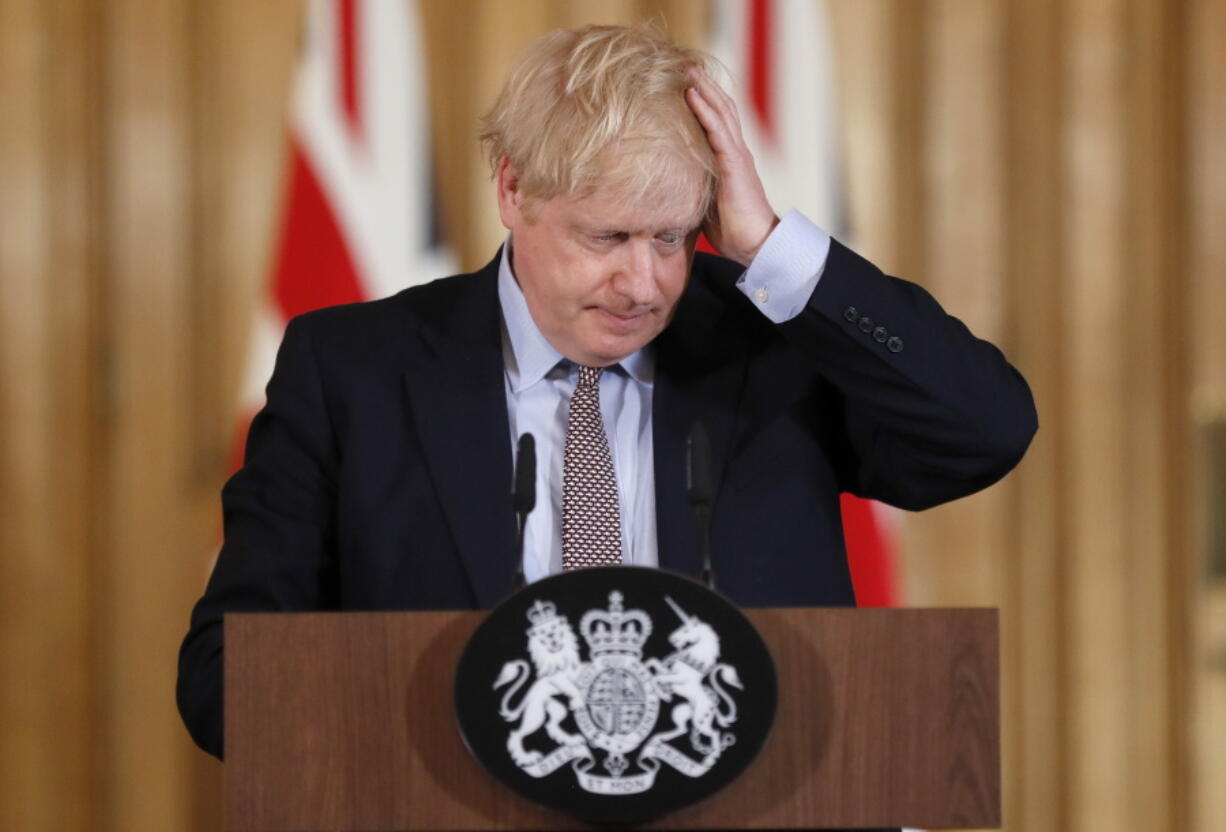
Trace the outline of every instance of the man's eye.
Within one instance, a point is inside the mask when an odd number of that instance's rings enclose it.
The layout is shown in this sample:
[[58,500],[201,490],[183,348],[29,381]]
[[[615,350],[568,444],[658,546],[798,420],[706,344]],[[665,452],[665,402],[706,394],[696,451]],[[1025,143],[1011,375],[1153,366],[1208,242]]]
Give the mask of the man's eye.
[[685,239],[683,235],[677,234],[664,234],[656,236],[657,241],[668,246],[673,246],[681,244]]

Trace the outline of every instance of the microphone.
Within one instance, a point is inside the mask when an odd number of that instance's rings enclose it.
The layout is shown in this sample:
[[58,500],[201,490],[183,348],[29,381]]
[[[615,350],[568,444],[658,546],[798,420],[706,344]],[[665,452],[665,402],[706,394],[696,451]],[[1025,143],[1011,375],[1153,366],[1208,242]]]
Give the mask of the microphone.
[[535,505],[535,490],[536,468],[534,436],[528,433],[521,435],[518,442],[517,461],[512,492],[512,501],[513,509],[520,517],[521,522],[527,514],[531,512]]
[[524,433],[519,438],[511,497],[513,510],[516,514],[517,528],[516,567],[513,580],[512,591],[516,591],[526,584],[523,567],[524,547],[524,531],[527,516],[535,506],[535,498],[536,462],[534,437],[529,433]]
[[709,518],[712,495],[711,490],[710,461],[709,444],[705,428],[702,423],[696,422],[691,425],[687,441],[687,488],[689,500],[698,527],[702,566],[700,580],[710,589],[715,589],[715,583],[710,550],[710,523]]

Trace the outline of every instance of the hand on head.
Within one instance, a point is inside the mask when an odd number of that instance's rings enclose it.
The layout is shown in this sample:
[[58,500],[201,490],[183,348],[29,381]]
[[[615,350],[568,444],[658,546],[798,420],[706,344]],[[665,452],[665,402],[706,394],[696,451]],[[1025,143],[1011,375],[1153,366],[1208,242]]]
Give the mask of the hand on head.
[[692,85],[685,93],[686,101],[704,129],[715,157],[718,177],[714,208],[703,230],[711,244],[724,256],[748,266],[767,237],[779,221],[770,205],[755,167],[753,158],[744,139],[736,107],[731,97],[700,69],[694,68],[688,72]]

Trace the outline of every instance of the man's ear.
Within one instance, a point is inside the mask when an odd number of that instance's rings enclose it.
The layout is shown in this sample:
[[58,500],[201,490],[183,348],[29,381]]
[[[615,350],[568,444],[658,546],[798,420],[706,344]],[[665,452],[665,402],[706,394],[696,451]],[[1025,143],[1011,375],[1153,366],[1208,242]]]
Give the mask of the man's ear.
[[497,194],[500,217],[502,223],[508,230],[512,230],[524,221],[523,212],[524,196],[520,187],[518,174],[509,161],[508,157],[503,156],[499,162],[496,177]]

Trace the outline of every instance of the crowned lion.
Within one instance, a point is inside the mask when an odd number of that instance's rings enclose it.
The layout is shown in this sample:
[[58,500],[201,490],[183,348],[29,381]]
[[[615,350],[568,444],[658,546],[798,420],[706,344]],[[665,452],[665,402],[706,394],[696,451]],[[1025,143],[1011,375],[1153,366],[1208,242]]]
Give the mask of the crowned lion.
[[[506,685],[511,685],[502,698],[500,714],[507,722],[520,722],[508,737],[507,746],[514,761],[522,767],[537,763],[542,757],[540,752],[523,748],[523,741],[543,727],[554,741],[563,745],[586,744],[582,736],[567,732],[560,726],[569,710],[584,707],[583,695],[575,680],[581,666],[577,639],[566,617],[558,615],[552,603],[537,600],[527,614],[532,625],[528,630],[528,648],[536,678],[517,704],[511,705],[511,700],[527,680],[530,672],[527,662],[519,659],[505,663],[493,686],[495,690]],[[564,697],[568,704],[563,704],[558,697]]]

